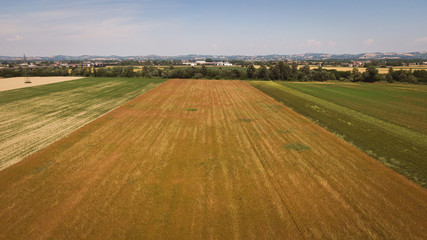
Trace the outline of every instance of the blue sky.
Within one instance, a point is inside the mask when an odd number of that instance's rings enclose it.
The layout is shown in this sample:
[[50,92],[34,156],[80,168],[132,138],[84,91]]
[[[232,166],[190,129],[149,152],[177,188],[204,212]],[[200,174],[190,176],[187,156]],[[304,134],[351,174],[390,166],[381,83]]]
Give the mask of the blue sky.
[[93,54],[98,55],[146,55],[215,54],[236,55],[292,54],[317,52],[334,53],[393,52],[427,51],[427,0],[408,0],[404,1],[384,0],[323,0],[284,1],[268,0],[205,1],[183,0],[126,0],[122,1],[102,0],[71,1],[37,0],[30,1],[24,0],[5,1],[0,0],[0,55],[19,56],[25,53],[30,56],[71,55]]

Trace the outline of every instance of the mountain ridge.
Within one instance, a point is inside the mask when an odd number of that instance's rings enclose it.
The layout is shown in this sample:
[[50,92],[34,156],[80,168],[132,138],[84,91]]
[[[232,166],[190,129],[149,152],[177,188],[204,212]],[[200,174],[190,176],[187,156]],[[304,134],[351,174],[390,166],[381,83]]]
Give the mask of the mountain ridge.
[[[419,51],[417,52],[400,53],[394,52],[389,52],[385,53],[381,52],[352,54],[340,54],[318,53],[309,53],[285,55],[279,54],[257,55],[223,55],[201,54],[193,54],[170,56],[164,56],[151,54],[151,55],[130,56],[108,55],[84,55],[76,56],[64,55],[42,56],[27,56],[27,60],[34,61],[40,60],[43,61],[59,61],[64,60],[68,61],[75,60],[97,60],[101,61],[112,60],[177,60],[193,60],[209,58],[223,60],[244,60],[251,61],[290,60],[366,60],[389,59],[427,59],[427,51]],[[4,61],[23,60],[23,57],[5,56],[0,56],[0,60]]]

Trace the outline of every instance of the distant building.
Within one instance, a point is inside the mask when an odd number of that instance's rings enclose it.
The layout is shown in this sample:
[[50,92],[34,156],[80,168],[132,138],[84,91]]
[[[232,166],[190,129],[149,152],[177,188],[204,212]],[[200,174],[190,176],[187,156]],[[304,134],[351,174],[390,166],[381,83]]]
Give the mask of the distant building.
[[193,62],[191,62],[183,61],[182,64],[188,66],[194,66],[197,64]]
[[221,66],[232,66],[232,64],[228,62],[207,62],[203,60],[199,60],[195,62],[183,61],[182,62],[183,65],[192,66],[200,65],[204,65]]
[[364,65],[366,61],[353,61],[353,65],[356,66],[363,66]]

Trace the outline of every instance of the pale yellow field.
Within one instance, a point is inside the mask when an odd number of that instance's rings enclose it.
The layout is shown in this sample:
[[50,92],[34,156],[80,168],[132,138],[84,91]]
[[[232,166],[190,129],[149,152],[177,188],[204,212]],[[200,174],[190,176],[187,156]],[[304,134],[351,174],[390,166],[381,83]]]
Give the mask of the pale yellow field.
[[26,79],[25,77],[16,77],[12,78],[2,79],[0,82],[0,91],[4,91],[9,90],[22,88],[36,86],[54,83],[59,82],[74,80],[82,78],[83,77],[30,77],[30,79],[31,83],[25,83]]

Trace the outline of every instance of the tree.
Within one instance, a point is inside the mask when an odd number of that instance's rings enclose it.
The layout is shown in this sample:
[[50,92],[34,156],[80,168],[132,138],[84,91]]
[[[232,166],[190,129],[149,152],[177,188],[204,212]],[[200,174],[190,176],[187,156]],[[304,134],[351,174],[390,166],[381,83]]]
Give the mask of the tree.
[[283,61],[279,61],[277,65],[278,65],[279,71],[279,80],[288,80],[290,77],[291,73],[291,69],[289,65],[284,63]]
[[280,72],[278,64],[275,65],[270,67],[270,78],[273,80],[279,80],[280,76]]
[[247,76],[249,79],[253,79],[256,78],[256,70],[253,64],[251,63],[247,68]]
[[[124,68],[121,74],[122,77],[126,77],[130,78],[135,76],[135,74],[133,70],[133,66],[129,66],[129,67]],[[145,66],[144,69],[146,68]]]
[[353,82],[357,82],[362,80],[362,75],[359,71],[358,68],[354,67],[352,71],[352,74],[350,76],[350,80]]
[[259,69],[258,72],[258,78],[261,79],[268,80],[268,71],[265,65],[263,64],[262,64]]
[[309,65],[305,65],[299,70],[307,76],[310,74],[310,66]]
[[319,66],[318,69],[313,70],[311,75],[313,80],[322,82],[328,80],[328,79],[330,76],[330,74],[326,71],[321,69],[323,68]]
[[413,73],[414,77],[416,77],[417,78],[419,82],[426,83],[427,83],[427,71],[425,70],[415,70]]
[[203,76],[207,76],[208,74],[208,70],[205,65],[202,65],[201,70],[201,74],[203,74]]
[[142,75],[141,73],[142,77],[144,77],[151,78],[152,76],[150,69],[151,68],[147,65],[145,66],[144,66],[142,70]]
[[91,68],[85,68],[83,75],[86,77],[89,77],[91,74]]
[[392,67],[390,67],[388,71],[388,73],[386,77],[387,82],[391,82],[390,83],[394,81],[394,71]]
[[195,79],[199,79],[203,78],[203,74],[201,73],[196,73],[194,76]]
[[231,72],[231,78],[234,79],[238,79],[242,78],[242,73],[244,72],[242,72],[237,69],[232,69]]
[[366,69],[365,73],[363,73],[363,81],[368,82],[374,82],[379,81],[379,79],[378,70],[372,65],[368,65],[368,67]]
[[297,79],[298,69],[298,63],[296,62],[292,62],[291,67],[292,67],[291,74],[291,78],[295,79],[296,77]]

